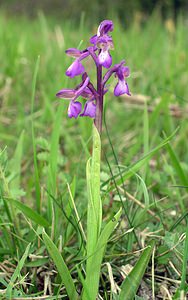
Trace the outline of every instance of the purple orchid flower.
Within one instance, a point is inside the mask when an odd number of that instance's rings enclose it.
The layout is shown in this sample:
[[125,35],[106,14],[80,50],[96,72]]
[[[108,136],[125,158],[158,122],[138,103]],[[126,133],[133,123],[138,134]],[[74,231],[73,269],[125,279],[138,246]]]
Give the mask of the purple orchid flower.
[[119,68],[118,69],[116,73],[117,78],[118,76],[118,82],[114,90],[114,94],[115,96],[119,96],[123,94],[125,94],[130,95],[129,88],[127,82],[125,80],[126,77],[129,77],[130,71],[128,67],[126,66],[122,66]]
[[98,47],[99,51],[98,60],[99,64],[108,69],[109,68],[111,67],[112,63],[112,58],[109,52],[109,50],[114,48],[112,38],[108,34],[109,31],[113,31],[113,25],[112,21],[108,20],[104,20],[99,26],[97,31],[97,35],[93,35],[95,36],[91,37],[90,42],[91,43]]
[[[130,71],[128,67],[124,66],[125,60],[112,66],[112,58],[109,51],[114,48],[113,41],[109,33],[113,31],[113,22],[110,20],[104,20],[99,26],[96,34],[90,38],[90,42],[92,45],[85,49],[81,50],[74,48],[70,48],[66,51],[66,55],[76,58],[66,71],[66,75],[72,78],[79,75],[82,75],[82,82],[74,89],[61,89],[56,95],[57,97],[67,99],[70,101],[68,109],[68,117],[73,118],[82,117],[86,116],[94,119],[94,122],[99,132],[101,132],[102,128],[103,99],[104,94],[108,91],[106,84],[113,73],[118,80],[114,90],[114,95],[117,96],[124,94],[130,95],[129,88],[125,78],[129,77]],[[94,60],[97,71],[97,87],[95,88],[91,82],[86,72],[82,61],[90,56]],[[81,97],[86,100],[83,110],[81,102],[77,101],[78,97]],[[102,67],[108,69],[102,78]]]
[[[95,99],[93,95],[93,94],[87,86],[88,86],[90,80],[88,76],[74,89],[62,89],[55,95],[60,98],[68,99],[70,102],[68,109],[68,117],[71,118],[76,118],[80,115],[81,116],[88,116],[92,118],[96,117],[95,116],[95,106],[96,108]],[[82,104],[78,101],[76,101],[79,96],[82,96],[83,98],[88,100],[86,103],[82,114],[80,114],[82,110]]]

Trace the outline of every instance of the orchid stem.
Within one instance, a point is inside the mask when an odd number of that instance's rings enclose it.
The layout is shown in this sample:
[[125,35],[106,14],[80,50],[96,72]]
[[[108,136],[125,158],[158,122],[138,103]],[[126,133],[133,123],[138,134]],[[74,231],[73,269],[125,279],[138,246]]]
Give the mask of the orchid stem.
[[99,133],[100,135],[102,131],[102,125],[103,107],[103,92],[102,75],[102,67],[103,66],[99,65],[97,67],[97,90],[98,96],[96,100],[96,116],[94,122],[97,129]]

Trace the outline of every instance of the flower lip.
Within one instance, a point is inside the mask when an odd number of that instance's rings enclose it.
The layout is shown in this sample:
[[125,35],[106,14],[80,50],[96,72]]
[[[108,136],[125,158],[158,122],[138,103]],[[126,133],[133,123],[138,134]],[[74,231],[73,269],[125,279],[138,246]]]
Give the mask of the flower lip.
[[116,96],[120,96],[121,95],[126,94],[130,96],[132,94],[130,94],[128,85],[126,81],[124,80],[119,80],[115,87],[114,91],[114,95]]
[[79,115],[82,117],[87,116],[91,118],[95,118],[96,112],[96,104],[94,103],[95,102],[90,100],[86,102],[84,108],[84,110],[82,114]]
[[112,64],[112,59],[111,55],[110,55],[108,50],[101,50],[101,51],[98,57],[99,64],[108,69]]
[[77,118],[81,112],[82,110],[82,104],[79,102],[77,101],[73,102],[75,101],[71,101],[68,108],[68,117],[71,118]]
[[76,59],[69,67],[66,72],[66,75],[71,78],[72,78],[83,73],[85,69],[84,70],[84,66],[80,63],[79,59]]

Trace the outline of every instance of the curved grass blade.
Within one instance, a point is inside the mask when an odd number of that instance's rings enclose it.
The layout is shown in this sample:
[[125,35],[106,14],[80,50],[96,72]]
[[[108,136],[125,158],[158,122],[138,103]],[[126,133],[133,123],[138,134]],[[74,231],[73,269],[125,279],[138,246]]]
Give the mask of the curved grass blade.
[[14,283],[19,275],[20,275],[20,272],[24,265],[24,263],[28,255],[30,249],[30,245],[32,244],[28,244],[28,246],[27,246],[25,251],[22,257],[18,263],[18,264],[11,278],[6,290],[6,299],[12,299],[12,291]]
[[45,218],[44,218],[36,212],[24,204],[19,201],[9,198],[5,198],[5,200],[6,200],[16,207],[27,217],[31,220],[35,222],[35,223],[44,227],[49,227],[50,225],[46,220]]
[[170,228],[169,230],[170,232],[174,230],[182,221],[184,219],[188,216],[188,212],[186,212],[182,214],[175,222]]
[[55,264],[60,276],[61,276],[62,281],[65,286],[69,299],[74,300],[78,299],[78,296],[73,280],[65,262],[58,249],[51,239],[50,238],[46,233],[47,232],[43,231],[42,236],[46,247],[51,257]]
[[133,300],[139,287],[141,281],[146,269],[150,259],[154,246],[154,241],[152,241],[148,247],[144,250],[136,264],[132,270],[127,277],[126,277],[121,286],[121,291],[119,296],[119,300]]

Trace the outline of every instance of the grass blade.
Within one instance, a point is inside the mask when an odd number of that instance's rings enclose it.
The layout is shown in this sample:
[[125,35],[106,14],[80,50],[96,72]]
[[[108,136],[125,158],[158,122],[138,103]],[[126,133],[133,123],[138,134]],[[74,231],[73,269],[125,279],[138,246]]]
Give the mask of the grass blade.
[[152,241],[150,245],[144,250],[136,264],[133,269],[125,279],[122,284],[121,287],[121,291],[119,296],[119,300],[133,300],[135,296],[141,281],[146,269],[150,259],[153,249],[154,245],[154,241]]
[[47,234],[43,230],[42,237],[43,235],[43,240],[48,251],[51,257],[54,262],[63,282],[63,283],[65,286],[69,299],[74,300],[78,299],[78,295],[72,278],[70,273],[64,260],[56,246]]
[[41,206],[40,200],[41,201],[40,189],[39,174],[37,160],[37,156],[36,145],[34,127],[33,115],[34,111],[34,104],[36,89],[37,76],[38,74],[40,60],[40,56],[38,56],[35,67],[32,84],[32,88],[31,105],[31,115],[32,113],[31,126],[32,135],[33,151],[34,168],[35,182],[36,201],[36,207],[38,212],[40,212]]
[[24,204],[16,200],[9,198],[5,198],[5,199],[17,208],[27,217],[33,221],[37,224],[43,226],[43,227],[47,227],[50,226],[48,222],[47,222],[45,218],[44,218],[36,212]]
[[22,257],[18,263],[18,264],[11,278],[6,290],[6,295],[7,299],[12,299],[12,291],[14,283],[19,275],[20,275],[20,272],[24,265],[26,259],[28,255],[30,248],[30,244],[27,245],[29,246],[27,246],[25,251]]

